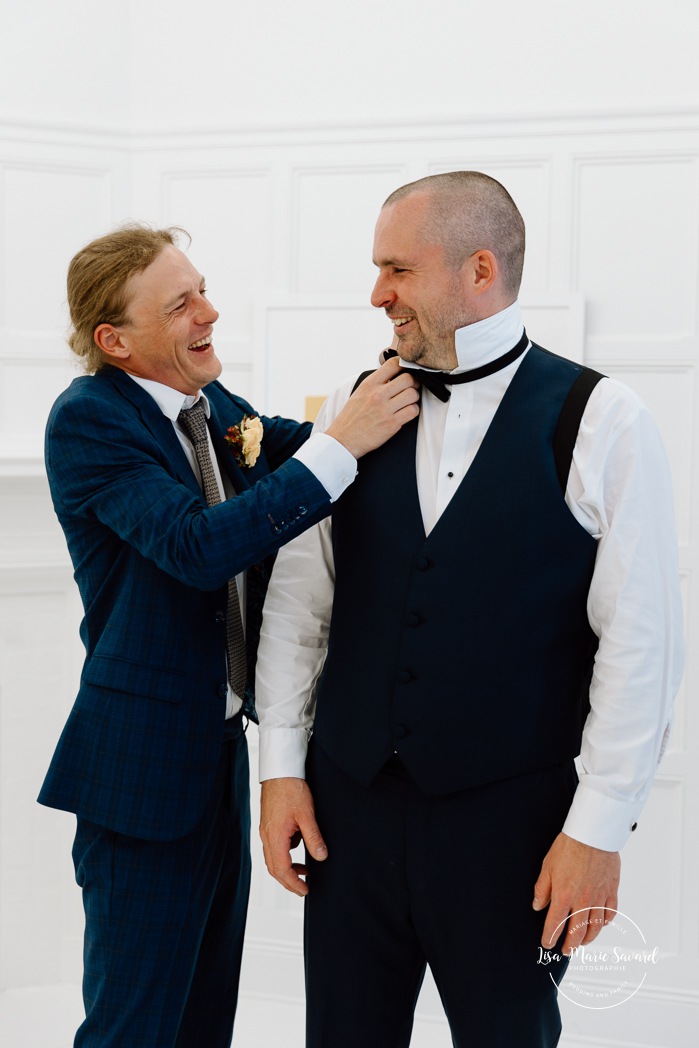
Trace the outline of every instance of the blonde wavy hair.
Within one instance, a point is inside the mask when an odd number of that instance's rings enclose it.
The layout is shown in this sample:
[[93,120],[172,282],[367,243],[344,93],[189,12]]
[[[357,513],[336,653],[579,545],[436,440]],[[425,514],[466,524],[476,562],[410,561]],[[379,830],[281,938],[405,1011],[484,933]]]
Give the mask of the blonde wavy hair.
[[89,243],[76,254],[70,263],[67,276],[67,298],[72,328],[68,337],[68,344],[75,355],[81,360],[84,369],[89,375],[96,372],[109,363],[94,339],[95,329],[104,322],[118,326],[126,322],[129,301],[128,284],[130,278],[148,267],[167,245],[176,245],[181,237],[191,240],[188,233],[179,227],[155,229],[141,223],[132,223],[121,227]]

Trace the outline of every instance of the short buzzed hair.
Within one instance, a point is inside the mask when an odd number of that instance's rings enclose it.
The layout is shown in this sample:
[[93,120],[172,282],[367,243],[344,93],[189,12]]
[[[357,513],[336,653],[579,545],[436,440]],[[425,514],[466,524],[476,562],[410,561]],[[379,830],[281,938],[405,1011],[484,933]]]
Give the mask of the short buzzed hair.
[[69,266],[67,280],[67,297],[72,327],[68,340],[71,349],[81,360],[85,371],[92,374],[100,369],[108,362],[93,337],[96,328],[103,323],[121,325],[126,322],[128,302],[127,285],[130,277],[146,269],[168,245],[176,245],[180,236],[189,237],[185,230],[178,227],[155,229],[143,224],[133,223],[119,228],[89,243],[75,255]]
[[426,222],[423,234],[426,240],[440,243],[444,249],[447,265],[457,270],[469,256],[479,249],[491,250],[500,265],[504,288],[516,298],[521,282],[525,245],[525,229],[522,217],[510,194],[497,180],[479,171],[453,171],[427,176],[397,189],[386,200],[383,207],[387,207],[414,193],[423,192],[429,194]]

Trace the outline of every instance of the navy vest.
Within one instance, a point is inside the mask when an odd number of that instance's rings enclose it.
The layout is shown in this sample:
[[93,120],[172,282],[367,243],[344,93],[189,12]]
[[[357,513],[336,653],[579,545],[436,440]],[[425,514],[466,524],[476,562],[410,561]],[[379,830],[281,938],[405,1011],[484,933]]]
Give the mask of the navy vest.
[[429,536],[425,537],[418,497],[415,468],[417,420],[405,426],[390,442],[361,460],[358,478],[335,505],[332,516],[336,582],[327,658],[318,686],[314,736],[328,755],[354,779],[367,785],[395,751],[416,783],[428,794],[442,794],[552,766],[578,755],[586,704],[590,665],[596,642],[587,620],[586,605],[597,543],[575,520],[564,501],[554,462],[552,439],[563,403],[582,368],[533,345],[516,372],[467,474]]

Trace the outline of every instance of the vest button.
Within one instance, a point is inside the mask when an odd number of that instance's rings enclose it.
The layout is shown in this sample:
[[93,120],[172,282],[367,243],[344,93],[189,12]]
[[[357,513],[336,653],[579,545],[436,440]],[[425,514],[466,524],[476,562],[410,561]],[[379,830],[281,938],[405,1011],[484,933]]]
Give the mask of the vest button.
[[217,690],[217,695],[221,698],[226,698],[228,690],[227,683],[223,683],[218,685]]
[[397,673],[397,679],[399,683],[409,683],[413,678],[413,674],[408,670],[402,670]]
[[410,613],[407,617],[406,621],[408,626],[413,627],[418,626],[421,621],[420,616],[414,613]]
[[395,724],[393,731],[394,738],[401,739],[406,737],[409,733],[409,729],[405,725],[401,724]]
[[431,561],[428,557],[422,556],[417,559],[415,563],[416,568],[421,571],[425,571],[429,569],[432,565]]
[[226,614],[221,610],[217,610],[214,616],[214,621],[218,624],[223,624],[226,620]]

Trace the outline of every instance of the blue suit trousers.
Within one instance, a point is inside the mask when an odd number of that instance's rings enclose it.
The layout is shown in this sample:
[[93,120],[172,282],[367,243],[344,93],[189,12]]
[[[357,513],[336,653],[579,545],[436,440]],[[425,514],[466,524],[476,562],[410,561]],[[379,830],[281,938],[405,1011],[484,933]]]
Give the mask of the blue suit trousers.
[[202,1048],[229,1048],[232,1039],[250,879],[249,767],[246,741],[240,717],[235,727],[237,734],[222,744],[214,791],[202,819],[187,836],[171,841],[149,841],[121,835],[79,817],[73,853],[77,882],[82,888],[86,919],[83,992],[86,1017],[75,1037],[74,1048]]

